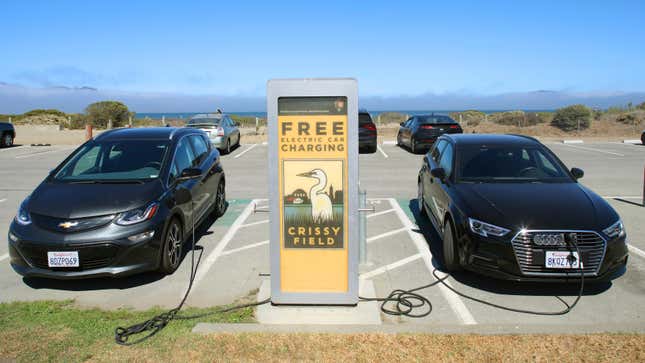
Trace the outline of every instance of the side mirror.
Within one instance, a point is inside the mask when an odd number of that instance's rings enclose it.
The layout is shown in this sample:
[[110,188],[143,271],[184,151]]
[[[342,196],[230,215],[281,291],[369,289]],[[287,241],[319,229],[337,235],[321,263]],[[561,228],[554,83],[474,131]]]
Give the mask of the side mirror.
[[198,168],[187,168],[182,171],[180,175],[177,179],[178,181],[182,181],[199,178],[202,174],[201,170]]
[[442,181],[444,181],[446,177],[445,170],[442,168],[435,168],[430,171],[431,175],[436,178]]
[[584,172],[582,169],[573,167],[575,168],[573,168],[571,169],[571,173],[573,177],[577,180],[583,177],[584,176]]
[[400,125],[400,126],[404,126],[405,122],[401,122]]
[[184,204],[189,202],[192,200],[192,196],[189,190],[185,188],[181,188],[175,191],[175,200],[177,204]]

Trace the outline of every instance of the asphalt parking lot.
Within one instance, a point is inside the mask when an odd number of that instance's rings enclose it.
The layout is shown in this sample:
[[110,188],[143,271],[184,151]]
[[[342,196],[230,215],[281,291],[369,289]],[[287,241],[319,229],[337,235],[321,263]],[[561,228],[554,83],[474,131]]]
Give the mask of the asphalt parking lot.
[[[503,311],[460,297],[441,285],[421,291],[433,304],[433,313],[421,319],[381,316],[384,324],[409,323],[419,324],[484,325],[498,324],[518,326],[520,332],[523,325],[551,326],[560,329],[567,326],[592,326],[605,331],[645,330],[645,245],[644,209],[642,205],[643,171],[645,160],[645,146],[609,143],[568,144],[546,143],[569,167],[581,167],[586,173],[581,182],[603,196],[617,210],[625,223],[630,244],[630,257],[627,270],[609,283],[588,287],[578,306],[566,316],[535,316]],[[267,144],[242,145],[222,159],[227,177],[227,195],[230,203],[226,214],[217,221],[207,221],[198,231],[198,251],[201,255],[200,268],[188,305],[207,306],[226,304],[255,293],[269,272],[269,226],[267,213],[254,213],[254,206],[267,205]],[[434,256],[440,256],[440,240],[427,221],[420,218],[416,209],[416,177],[422,158],[387,142],[374,154],[360,155],[360,186],[368,192],[369,201],[376,211],[367,215],[368,264],[361,267],[361,279],[373,280],[377,295],[385,296],[395,288],[408,289],[435,281],[431,272],[438,264]],[[156,306],[174,307],[184,292],[190,272],[190,255],[185,259],[177,272],[169,277],[151,273],[118,280],[54,281],[21,278],[9,267],[6,241],[0,244],[0,302],[48,299],[75,299],[79,305],[106,308],[130,307],[140,309]],[[26,146],[0,150],[0,232],[3,238],[20,203],[59,161],[72,151],[71,146],[33,147]],[[578,285],[521,284],[497,281],[462,272],[446,281],[462,293],[499,304],[528,309],[555,311],[563,309],[556,295],[571,303],[578,292]]]

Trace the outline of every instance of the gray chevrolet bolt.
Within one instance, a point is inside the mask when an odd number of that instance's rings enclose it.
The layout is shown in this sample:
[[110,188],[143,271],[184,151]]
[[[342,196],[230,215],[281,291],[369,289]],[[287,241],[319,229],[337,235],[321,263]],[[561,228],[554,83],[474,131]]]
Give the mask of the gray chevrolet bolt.
[[119,129],[105,132],[83,144],[50,173],[40,185],[22,202],[8,232],[10,263],[14,270],[23,276],[62,279],[72,279],[92,277],[121,277],[145,271],[155,270],[168,274],[174,272],[180,264],[184,253],[184,240],[190,235],[193,225],[197,225],[209,216],[219,217],[226,211],[225,188],[225,175],[220,163],[220,153],[212,146],[206,134],[200,130],[187,128],[144,128],[140,129]]

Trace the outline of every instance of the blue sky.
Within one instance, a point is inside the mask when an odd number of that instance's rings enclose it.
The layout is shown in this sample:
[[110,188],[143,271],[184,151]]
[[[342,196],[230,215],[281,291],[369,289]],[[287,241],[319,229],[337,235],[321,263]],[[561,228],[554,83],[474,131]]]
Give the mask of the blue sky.
[[394,1],[243,1],[229,2],[207,1],[5,1],[0,2],[0,25],[0,82],[34,87],[65,86],[88,86],[106,90],[194,95],[213,94],[231,96],[255,97],[264,96],[266,80],[272,78],[349,76],[358,78],[361,96],[400,97],[428,94],[489,95],[545,89],[572,92],[632,92],[645,90],[645,24],[645,1]]

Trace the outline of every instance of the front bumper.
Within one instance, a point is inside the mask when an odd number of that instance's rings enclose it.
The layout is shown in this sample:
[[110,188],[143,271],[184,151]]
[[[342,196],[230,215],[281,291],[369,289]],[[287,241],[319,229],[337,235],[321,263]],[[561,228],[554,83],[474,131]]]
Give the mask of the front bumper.
[[[12,223],[9,232],[14,238],[8,238],[10,261],[12,268],[19,274],[26,277],[40,277],[58,279],[77,279],[95,277],[122,277],[146,271],[158,269],[161,244],[161,239],[163,235],[163,222],[155,224],[155,217],[153,220],[136,225],[126,227],[109,225],[95,230],[75,233],[58,233],[46,230],[32,224],[28,226],[22,226]],[[78,251],[80,267],[62,268],[48,268],[47,251]],[[144,232],[154,230],[154,236],[150,239],[139,242],[132,242],[127,237]]]
[[[528,273],[520,268],[516,251],[510,241],[489,239],[466,233],[464,248],[464,255],[463,268],[476,273],[500,279],[518,281],[553,282],[561,282],[578,281],[582,278],[579,270],[550,270],[544,273]],[[626,237],[622,237],[608,241],[602,258],[596,271],[590,272],[585,272],[584,281],[607,281],[625,266],[628,256]],[[542,250],[534,251],[534,258],[543,263],[539,255],[545,251],[550,248],[542,248]],[[581,250],[583,263],[586,265],[591,255]]]

